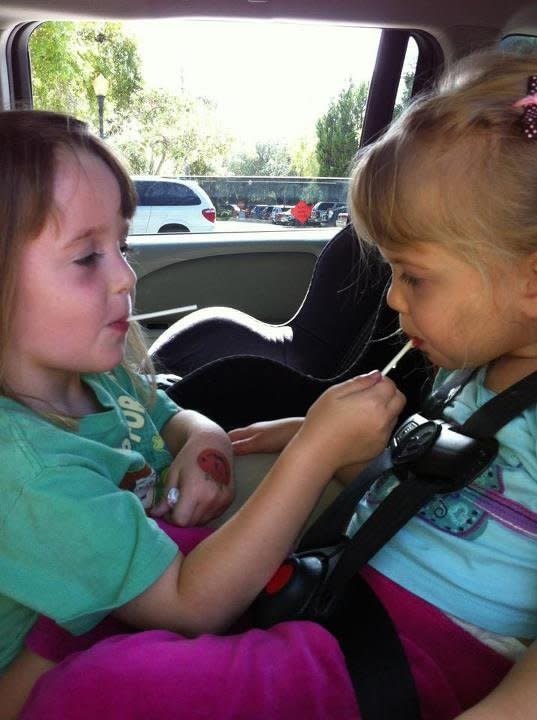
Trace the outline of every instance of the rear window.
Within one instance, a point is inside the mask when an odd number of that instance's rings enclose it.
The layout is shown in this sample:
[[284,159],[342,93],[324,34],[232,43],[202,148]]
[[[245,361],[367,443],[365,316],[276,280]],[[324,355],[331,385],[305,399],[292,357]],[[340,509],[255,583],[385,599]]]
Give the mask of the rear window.
[[201,200],[190,188],[185,185],[178,183],[151,181],[143,181],[135,180],[135,184],[138,196],[138,204],[145,206],[182,206],[197,205],[201,204]]
[[530,35],[521,35],[510,35],[503,38],[501,42],[501,47],[506,51],[518,54],[532,54],[537,52],[537,37]]

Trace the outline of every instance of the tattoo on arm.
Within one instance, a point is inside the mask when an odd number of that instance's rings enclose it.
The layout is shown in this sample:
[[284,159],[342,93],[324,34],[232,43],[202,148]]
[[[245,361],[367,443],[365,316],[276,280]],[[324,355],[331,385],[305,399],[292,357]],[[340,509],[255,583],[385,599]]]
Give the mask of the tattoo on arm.
[[208,448],[202,451],[198,456],[197,461],[199,466],[206,474],[213,481],[220,485],[229,485],[231,476],[230,471],[230,466],[228,461],[224,454],[217,450]]

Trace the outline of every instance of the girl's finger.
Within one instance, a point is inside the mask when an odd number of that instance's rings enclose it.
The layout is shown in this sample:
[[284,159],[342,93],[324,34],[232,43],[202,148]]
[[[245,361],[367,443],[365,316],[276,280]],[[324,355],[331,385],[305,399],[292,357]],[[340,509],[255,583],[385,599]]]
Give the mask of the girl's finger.
[[338,385],[338,389],[342,391],[342,394],[348,394],[348,393],[366,389],[375,385],[383,380],[381,373],[377,369],[367,374],[354,377]]
[[170,509],[170,507],[167,501],[165,496],[160,499],[158,503],[149,510],[150,517],[163,517],[167,514]]
[[239,440],[243,439],[251,435],[251,429],[247,427],[242,428],[236,428],[228,432],[228,436],[232,441]]
[[248,454],[252,452],[252,442],[256,438],[248,437],[243,439],[232,441],[232,447],[234,455],[243,455]]
[[175,506],[171,509],[169,514],[173,524],[183,527],[193,525],[195,525],[200,514],[198,507],[198,502],[189,499],[183,496]]

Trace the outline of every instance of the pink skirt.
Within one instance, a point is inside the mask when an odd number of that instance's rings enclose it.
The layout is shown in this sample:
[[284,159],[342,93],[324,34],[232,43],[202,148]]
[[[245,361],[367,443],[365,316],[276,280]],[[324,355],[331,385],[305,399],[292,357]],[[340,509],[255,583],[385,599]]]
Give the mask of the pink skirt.
[[[127,718],[131,720],[289,720],[359,720],[360,714],[343,656],[335,639],[319,625],[305,621],[281,623],[268,630],[251,629],[226,636],[205,635],[191,640],[168,631],[135,632],[110,617],[84,636],[73,637],[46,618],[40,618],[26,639],[26,645],[37,654],[60,663],[37,682],[21,714],[19,720],[85,720]],[[460,628],[433,607],[368,567],[362,573],[387,608],[401,637],[417,685],[423,720],[450,720],[491,692],[509,670],[511,663]],[[185,554],[208,534],[208,530],[176,528],[160,524]]]

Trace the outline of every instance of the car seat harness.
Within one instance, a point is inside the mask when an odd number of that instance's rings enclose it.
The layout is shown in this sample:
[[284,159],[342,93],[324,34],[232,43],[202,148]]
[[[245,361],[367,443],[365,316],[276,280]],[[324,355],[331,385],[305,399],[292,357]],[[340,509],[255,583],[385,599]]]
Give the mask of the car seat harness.
[[[322,514],[302,538],[295,553],[286,560],[256,600],[252,608],[255,626],[265,628],[285,620],[311,620],[321,623],[336,636],[342,648],[364,720],[418,720],[420,716],[418,696],[405,654],[391,619],[373,592],[359,574],[360,570],[383,545],[435,495],[455,492],[470,484],[487,469],[497,455],[498,443],[494,436],[497,431],[534,402],[537,397],[537,371],[488,400],[461,425],[440,419],[443,408],[460,392],[477,370],[466,369],[451,375],[448,381],[434,391],[419,413],[411,415],[396,429],[386,450],[370,463]],[[387,474],[394,474],[399,482],[355,533],[353,519],[357,504],[373,484]]]

